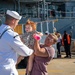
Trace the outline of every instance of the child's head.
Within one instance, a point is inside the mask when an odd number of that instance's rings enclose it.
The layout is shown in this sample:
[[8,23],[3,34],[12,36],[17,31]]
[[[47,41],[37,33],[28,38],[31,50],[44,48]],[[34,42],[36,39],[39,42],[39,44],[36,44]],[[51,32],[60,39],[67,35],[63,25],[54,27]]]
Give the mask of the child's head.
[[28,32],[35,31],[36,29],[37,22],[36,24],[35,22],[28,20],[30,19],[28,19],[25,25],[25,31]]

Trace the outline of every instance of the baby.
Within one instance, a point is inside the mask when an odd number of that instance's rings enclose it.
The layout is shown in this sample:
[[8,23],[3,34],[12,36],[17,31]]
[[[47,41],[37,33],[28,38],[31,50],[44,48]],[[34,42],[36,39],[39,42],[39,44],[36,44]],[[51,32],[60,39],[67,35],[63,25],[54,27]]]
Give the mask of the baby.
[[[32,21],[28,20],[25,25],[25,29],[26,33],[23,34],[21,40],[22,38],[23,43],[29,47],[30,48],[34,50],[34,41],[35,41],[33,37],[34,34],[37,34],[41,36],[44,35],[40,32],[36,31],[36,25],[38,24]],[[26,69],[26,75],[30,75],[30,73],[32,69],[34,57],[34,54],[32,54],[28,59],[28,61]],[[21,56],[18,58],[23,58]],[[18,60],[19,62],[19,59]]]

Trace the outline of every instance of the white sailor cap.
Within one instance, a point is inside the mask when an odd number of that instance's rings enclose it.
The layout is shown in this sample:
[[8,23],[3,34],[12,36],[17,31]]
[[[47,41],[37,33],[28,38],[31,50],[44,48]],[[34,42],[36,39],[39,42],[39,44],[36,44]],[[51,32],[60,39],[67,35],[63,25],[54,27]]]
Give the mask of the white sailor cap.
[[7,10],[6,14],[16,19],[20,20],[22,17],[23,16],[21,16],[15,11],[13,11]]

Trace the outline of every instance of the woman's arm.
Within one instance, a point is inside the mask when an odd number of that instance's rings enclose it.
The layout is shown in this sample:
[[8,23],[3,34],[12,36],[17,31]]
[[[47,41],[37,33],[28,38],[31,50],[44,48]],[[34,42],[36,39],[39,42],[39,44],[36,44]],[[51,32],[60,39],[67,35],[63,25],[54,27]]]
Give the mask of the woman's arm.
[[38,40],[35,40],[34,48],[35,52],[34,53],[36,56],[47,57],[49,56],[47,50],[45,48],[41,48]]

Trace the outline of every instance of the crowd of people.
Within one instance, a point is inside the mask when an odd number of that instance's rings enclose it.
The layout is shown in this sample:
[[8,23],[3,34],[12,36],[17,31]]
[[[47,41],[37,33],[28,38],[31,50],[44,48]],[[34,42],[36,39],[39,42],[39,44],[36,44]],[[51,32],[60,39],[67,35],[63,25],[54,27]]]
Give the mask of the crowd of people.
[[[61,57],[61,48],[60,50],[61,45],[63,45],[65,50],[66,54],[65,58],[71,58],[71,53],[70,49],[71,41],[71,36],[64,31],[64,35],[60,36],[62,35],[58,32],[53,33],[49,33],[47,30],[45,34],[46,36],[44,43],[41,44],[40,41],[41,38],[42,40],[43,33],[39,32],[36,30],[37,26],[37,23],[34,22],[29,20],[29,18],[25,24],[25,31],[26,31],[20,38],[19,34],[14,31],[15,27],[19,24],[18,23],[22,17],[23,16],[21,16],[15,11],[13,11],[7,10],[5,17],[5,23],[0,26],[0,75],[18,75],[18,73],[16,67],[20,61],[26,58],[26,64],[27,62],[26,70],[26,74],[24,75],[48,75],[47,70],[47,66],[49,62],[53,59],[55,54],[55,50],[52,45],[55,44],[57,45],[58,55],[58,57]],[[36,37],[34,36],[39,35]]]

